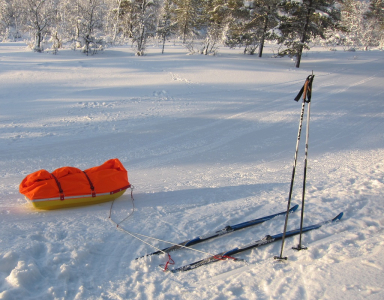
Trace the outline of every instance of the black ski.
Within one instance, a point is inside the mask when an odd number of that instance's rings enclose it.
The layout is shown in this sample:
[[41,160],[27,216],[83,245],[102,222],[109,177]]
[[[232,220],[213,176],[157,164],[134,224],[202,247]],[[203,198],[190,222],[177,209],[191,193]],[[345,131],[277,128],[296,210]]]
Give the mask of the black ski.
[[[138,259],[147,256],[164,254],[162,253],[167,253],[183,248],[188,247],[214,238],[220,236],[252,226],[262,223],[280,215],[285,215],[287,211],[283,211],[278,213],[267,216],[261,218],[255,219],[234,225],[228,226],[216,232],[197,237],[166,248],[143,256],[135,259]],[[297,210],[298,205],[294,205],[289,211],[291,213]]]
[[[231,250],[224,252],[218,254],[196,262],[174,269],[168,269],[171,273],[182,272],[192,270],[205,265],[222,260],[231,259],[235,261],[242,261],[244,260],[231,257],[236,254],[250,249],[259,247],[282,239],[284,233],[280,233],[273,236],[267,235],[262,239],[243,246],[238,248],[235,248]],[[285,232],[285,237],[293,236],[298,234],[312,230],[320,228],[322,225],[340,220],[344,214],[342,212],[334,218],[330,220],[324,221],[320,223],[289,231]]]

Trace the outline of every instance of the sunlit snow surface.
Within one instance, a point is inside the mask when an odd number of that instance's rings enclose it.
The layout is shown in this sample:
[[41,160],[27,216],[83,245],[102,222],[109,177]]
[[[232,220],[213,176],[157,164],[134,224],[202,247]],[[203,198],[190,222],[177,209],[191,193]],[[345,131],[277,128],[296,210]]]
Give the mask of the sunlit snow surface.
[[[217,56],[187,55],[182,47],[169,43],[163,56],[158,48],[150,48],[147,56],[137,58],[129,47],[113,48],[93,56],[85,56],[78,51],[62,50],[56,55],[30,52],[22,43],[0,43],[0,299],[297,299],[384,299],[384,204],[384,52],[376,50],[354,53],[315,48],[304,55],[299,70],[289,58],[271,58],[272,52],[268,46],[262,58],[242,55],[242,49],[222,49]],[[287,239],[284,254],[289,257],[287,262],[278,262],[272,258],[280,252],[280,242],[238,254],[249,263],[222,261],[184,273],[165,273],[157,266],[168,261],[165,255],[135,260],[135,258],[156,250],[118,229],[108,218],[111,203],[45,212],[32,209],[18,191],[18,185],[26,175],[40,169],[51,171],[61,166],[72,166],[83,169],[98,165],[111,158],[119,158],[128,170],[130,182],[134,185],[135,212],[119,226],[129,231],[173,242],[179,242],[242,222],[286,209],[299,122],[301,105],[293,100],[311,71],[315,73],[311,110],[305,216],[304,224],[308,225],[332,218],[343,210],[344,216],[341,221],[304,234],[303,241],[308,250],[297,252],[290,249],[298,243],[298,237]],[[170,253],[177,267],[282,231],[285,219],[281,216],[265,223],[195,246],[200,252],[185,250]],[[306,120],[305,114],[292,202],[301,203]],[[114,203],[112,218],[117,223],[133,210],[129,192]],[[300,212],[290,215],[288,227],[292,229],[299,227]],[[155,240],[144,239],[156,247],[163,248],[169,245]]]

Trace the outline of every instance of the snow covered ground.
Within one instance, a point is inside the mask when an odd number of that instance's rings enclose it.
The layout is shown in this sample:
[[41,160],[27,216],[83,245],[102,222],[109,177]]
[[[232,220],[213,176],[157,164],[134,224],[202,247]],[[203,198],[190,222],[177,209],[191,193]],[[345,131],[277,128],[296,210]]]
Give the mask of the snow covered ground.
[[[222,49],[218,56],[185,55],[185,49],[169,44],[164,55],[154,47],[145,57],[135,57],[129,47],[114,48],[90,57],[70,50],[59,51],[58,55],[32,53],[22,43],[0,43],[0,299],[315,299],[384,299],[384,293],[384,177],[384,53],[380,51],[358,52],[329,51],[318,48],[305,54],[299,70],[289,58],[272,59],[270,47],[262,58],[241,55],[241,50]],[[293,99],[312,70],[315,74],[311,113],[305,220],[306,226],[331,218],[343,210],[344,216],[341,221],[304,234],[303,241],[308,250],[296,252],[290,248],[298,244],[298,236],[287,239],[284,254],[288,256],[287,262],[275,261],[272,257],[279,254],[281,242],[238,254],[249,263],[222,261],[188,272],[175,274],[162,272],[158,265],[168,261],[165,255],[135,260],[139,256],[156,250],[117,228],[108,218],[111,203],[52,211],[35,211],[18,191],[18,185],[26,175],[40,169],[51,171],[61,166],[72,166],[84,169],[100,164],[111,158],[119,158],[128,170],[130,182],[134,185],[135,212],[119,226],[126,230],[173,242],[179,242],[242,222],[286,209],[301,106]],[[171,253],[176,267],[250,242],[283,231],[284,216],[194,247],[204,253],[186,250]],[[305,117],[292,203],[300,204],[301,196],[306,121]],[[115,202],[111,217],[115,222],[123,219],[133,210],[128,192]],[[290,214],[288,229],[299,227],[300,213]],[[169,244],[145,239],[157,247],[164,248]]]

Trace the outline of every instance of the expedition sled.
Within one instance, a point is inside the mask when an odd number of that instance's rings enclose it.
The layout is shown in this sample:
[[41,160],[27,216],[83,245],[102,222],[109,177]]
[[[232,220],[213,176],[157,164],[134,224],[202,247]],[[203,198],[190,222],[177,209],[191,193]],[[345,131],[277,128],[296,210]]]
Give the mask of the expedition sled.
[[77,168],[71,167],[64,167],[57,169],[51,173],[45,170],[40,170],[26,176],[21,183],[19,187],[20,193],[24,194],[28,202],[32,204],[34,208],[47,210],[77,206],[95,204],[110,201],[115,199],[122,195],[131,186],[128,180],[128,173],[121,162],[117,159],[111,159],[99,166],[93,167],[83,171]]

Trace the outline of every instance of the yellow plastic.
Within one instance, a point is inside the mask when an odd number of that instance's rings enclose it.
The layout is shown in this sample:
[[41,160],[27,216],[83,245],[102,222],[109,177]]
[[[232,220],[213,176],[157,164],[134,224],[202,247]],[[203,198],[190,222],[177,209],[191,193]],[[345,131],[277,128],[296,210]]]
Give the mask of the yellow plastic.
[[113,194],[102,195],[94,197],[90,196],[91,197],[74,198],[61,200],[59,199],[51,200],[37,201],[33,201],[26,198],[28,202],[32,204],[34,208],[38,209],[47,210],[51,210],[55,209],[64,208],[75,207],[102,203],[114,200],[124,194],[125,190],[120,191]]

